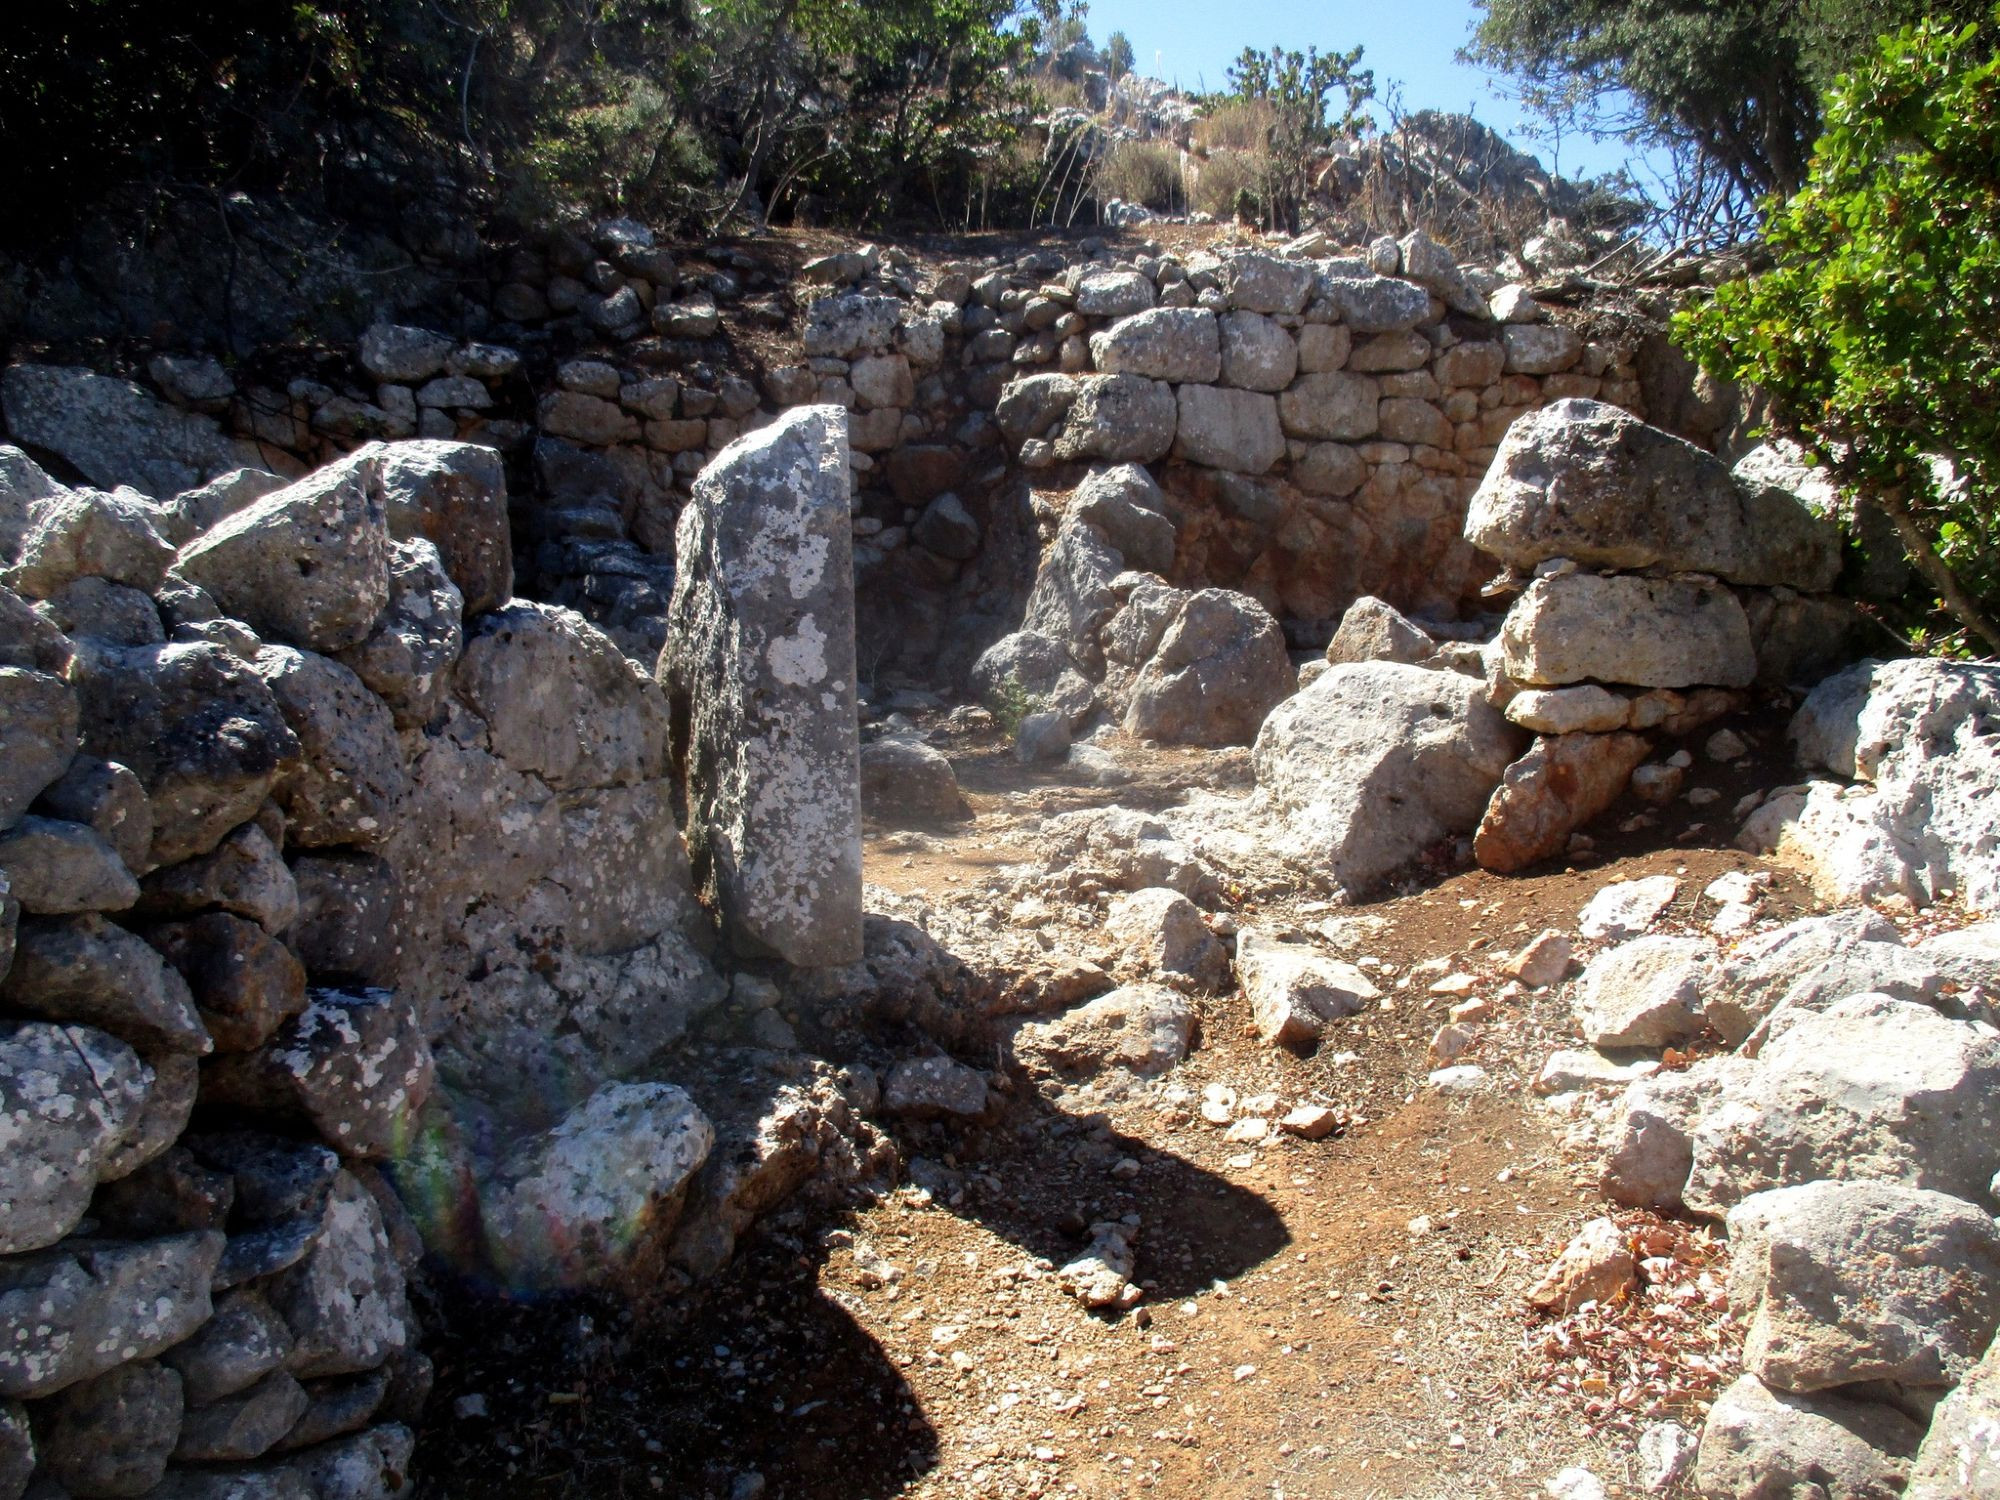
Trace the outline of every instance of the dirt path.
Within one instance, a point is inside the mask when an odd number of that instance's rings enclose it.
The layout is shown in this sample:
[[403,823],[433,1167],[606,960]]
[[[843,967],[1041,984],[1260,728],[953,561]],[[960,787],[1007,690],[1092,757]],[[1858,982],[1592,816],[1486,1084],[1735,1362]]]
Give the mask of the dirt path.
[[[1598,1326],[1550,1327],[1521,1296],[1579,1224],[1605,1210],[1560,1143],[1564,1122],[1527,1091],[1542,1059],[1574,1038],[1565,1004],[1504,983],[1496,962],[1545,927],[1572,931],[1582,905],[1607,882],[1666,872],[1682,884],[1666,926],[1693,924],[1711,878],[1760,863],[1725,846],[1730,822],[1679,804],[1662,814],[1614,810],[1596,858],[1518,878],[1463,871],[1347,913],[1323,902],[1241,907],[1234,916],[1299,924],[1353,915],[1386,999],[1301,1056],[1256,1042],[1239,995],[1202,997],[1198,1047],[1173,1073],[1089,1111],[1038,1095],[1017,1076],[997,1118],[971,1125],[897,1123],[906,1185],[870,1207],[840,1216],[782,1209],[749,1238],[724,1277],[657,1316],[616,1305],[529,1308],[500,1323],[462,1306],[457,1323],[482,1330],[437,1349],[439,1384],[421,1451],[437,1494],[776,1496],[829,1500],[906,1496],[1422,1497],[1535,1494],[1563,1466],[1585,1464],[1616,1494],[1636,1494],[1632,1437],[1647,1419],[1700,1416],[1687,1391],[1618,1390],[1610,1348],[1626,1336]],[[1242,753],[1125,753],[1139,780],[1112,791],[1016,768],[988,742],[948,746],[980,816],[952,831],[870,833],[869,881],[1005,929],[1005,871],[1047,816],[1082,805],[1156,805],[1190,786],[1244,786]],[[1143,1303],[1115,1318],[1084,1311],[1050,1272],[1082,1251],[1091,1223],[1136,1221]],[[1425,1086],[1430,1036],[1462,995],[1430,992],[1451,971],[1495,1006],[1474,1054],[1491,1086],[1461,1097]],[[1316,1143],[1280,1133],[1252,1143],[1201,1117],[1206,1090],[1234,1097],[1230,1116],[1275,1120],[1299,1102],[1333,1106],[1346,1124]],[[1731,1337],[1714,1298],[1685,1292],[1680,1317],[1725,1378]],[[1695,768],[1723,797],[1771,780],[1779,751],[1767,726],[1744,726],[1771,764]],[[1778,921],[1812,904],[1793,877],[1776,870],[1765,912]]]

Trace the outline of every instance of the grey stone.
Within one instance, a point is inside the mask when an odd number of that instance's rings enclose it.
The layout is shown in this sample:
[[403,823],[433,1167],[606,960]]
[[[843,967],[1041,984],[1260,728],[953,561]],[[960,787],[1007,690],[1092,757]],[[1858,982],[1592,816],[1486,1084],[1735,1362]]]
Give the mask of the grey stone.
[[[114,1187],[167,1152],[187,1127],[197,1099],[201,1067],[196,1054],[150,1047],[139,1055],[154,1077],[134,1124],[108,1156],[100,1173],[104,1183]],[[207,1227],[202,1223],[166,1222],[153,1232],[165,1232],[182,1228]],[[101,1215],[105,1212],[102,1190],[93,1210]]]
[[163,533],[164,513],[149,501],[128,488],[112,492],[69,489],[32,504],[18,564],[7,575],[12,587],[26,598],[49,599],[80,578],[95,577],[149,592],[158,586],[174,559],[172,546]]
[[1469,508],[1466,539],[1514,567],[1527,570],[1550,558],[1569,558],[1588,568],[1699,570],[1742,584],[1779,585],[1814,591],[1830,588],[1841,565],[1837,533],[1787,492],[1742,487],[1715,456],[1602,402],[1567,398],[1513,423]]
[[1049,711],[1028,713],[1022,719],[1015,735],[1015,758],[1024,766],[1060,762],[1071,752],[1072,740],[1070,725],[1060,713]]
[[[351,1437],[346,1437],[316,1446],[284,1461],[280,1468],[302,1479],[311,1500],[396,1500],[411,1486],[410,1461],[415,1436],[400,1424],[385,1424]],[[265,1500],[261,1495],[245,1500]]]
[[966,819],[972,811],[961,791],[950,762],[942,753],[914,738],[890,737],[862,744],[858,759],[862,808],[868,816],[891,823]]
[[1283,259],[1257,252],[1236,252],[1225,259],[1222,273],[1224,290],[1232,307],[1257,313],[1299,314],[1313,291],[1317,271],[1310,263]]
[[1254,928],[1244,928],[1237,937],[1236,965],[1259,1039],[1269,1043],[1292,1046],[1318,1039],[1328,1024],[1363,1011],[1379,998],[1380,992],[1358,967],[1329,957],[1307,944],[1289,942]]
[[1296,438],[1356,441],[1373,437],[1379,431],[1380,383],[1375,377],[1338,371],[1303,374],[1278,398],[1279,414],[1285,434]]
[[937,555],[955,561],[967,561],[978,554],[982,530],[956,494],[948,492],[937,496],[928,503],[911,530],[913,540]]
[[1551,323],[1537,324],[1507,323],[1501,329],[1506,356],[1506,369],[1509,374],[1547,375],[1573,368],[1583,351],[1583,339],[1575,330],[1563,325]]
[[1537,579],[1509,610],[1500,636],[1506,672],[1516,681],[1535,686],[1557,686],[1590,679],[1647,687],[1683,687],[1701,684],[1742,687],[1756,679],[1756,664],[1746,617],[1734,595],[1724,587],[1689,581],[1574,572]]
[[1523,738],[1485,699],[1482,685],[1462,675],[1391,663],[1372,662],[1337,665],[1271,712],[1258,736],[1252,755],[1261,801],[1280,822],[1275,850],[1347,890],[1361,890],[1391,873],[1441,838],[1470,831],[1478,822],[1494,788],[1519,750]]
[[384,504],[385,448],[372,443],[305,478],[264,497],[216,525],[182,549],[174,568],[179,576],[205,589],[229,615],[245,622],[260,634],[309,651],[331,652],[365,641],[389,600],[390,535]]
[[[1176,533],[1163,493],[1144,468],[1132,463],[1092,469],[1069,498],[1068,517],[1089,523],[1099,531],[1129,568],[1164,573],[1173,566]],[[1093,560],[1090,571],[1100,571]],[[1072,629],[1082,623],[1073,620]]]
[[374,845],[383,841],[409,788],[392,714],[350,669],[328,658],[280,646],[265,646],[258,654],[253,668],[269,688],[301,748],[297,764],[275,789],[275,798],[287,815],[287,839],[303,846]]
[[392,987],[399,981],[399,902],[401,886],[393,867],[381,857],[349,851],[326,851],[298,856],[291,868],[298,895],[296,920],[284,929],[286,941],[317,981]]
[[338,653],[338,660],[352,671],[368,689],[388,705],[398,729],[421,728],[434,718],[451,683],[451,672],[463,649],[462,596],[445,571],[436,548],[426,541],[397,541],[392,548],[389,602],[367,639]]
[[350,1377],[335,1377],[312,1382],[305,1387],[309,1401],[307,1409],[276,1447],[281,1452],[310,1447],[363,1428],[383,1407],[390,1392],[389,1368],[385,1368]]
[[274,1449],[305,1414],[312,1400],[293,1375],[278,1369],[244,1391],[186,1411],[173,1457],[180,1462],[240,1462],[255,1459]]
[[701,476],[676,532],[678,567],[660,676],[669,696],[687,713],[688,840],[698,878],[739,951],[772,953],[805,967],[853,962],[860,956],[861,851],[849,485],[843,413],[825,406],[793,409],[727,448]]
[[1341,321],[1357,334],[1375,334],[1413,329],[1429,315],[1429,295],[1423,288],[1391,277],[1334,275],[1319,278],[1319,292],[1337,312]]
[[76,1241],[8,1263],[0,1274],[0,1397],[31,1398],[48,1395],[137,1358],[149,1358],[187,1337],[211,1316],[209,1285],[223,1248],[223,1235],[212,1230],[138,1242]]
[[402,1270],[395,1259],[377,1203],[350,1174],[343,1173],[335,1182],[324,1211],[320,1235],[306,1259],[271,1282],[266,1296],[295,1336],[286,1367],[297,1378],[347,1374],[375,1368],[409,1345],[415,1333]]
[[1763,1047],[1754,1069],[1733,1085],[1693,1132],[1694,1160],[1684,1201],[1699,1213],[1720,1214],[1755,1192],[1823,1178],[1889,1180],[1983,1202],[2000,1159],[2000,1093],[2000,1034],[1981,1024],[1949,1019],[1922,1005],[1864,994],[1803,1018]]
[[1056,458],[1065,461],[1097,459],[1120,462],[1150,463],[1164,457],[1172,446],[1179,416],[1172,385],[1128,374],[1079,376],[1072,383],[1075,393],[1052,440]]
[[70,1386],[38,1409],[41,1473],[73,1495],[93,1497],[144,1496],[161,1480],[181,1429],[183,1400],[180,1377],[152,1360],[138,1360]]
[[59,454],[97,485],[130,484],[148,496],[171,496],[237,466],[234,449],[211,418],[168,407],[139,385],[80,368],[22,364],[10,367],[0,381],[0,399],[11,435],[18,441]]
[[245,822],[231,832],[210,852],[151,873],[143,884],[139,910],[142,915],[166,918],[191,917],[213,907],[256,921],[268,932],[279,933],[290,927],[300,912],[300,896],[292,873],[258,822]]
[[497,1182],[483,1193],[489,1252],[518,1285],[573,1288],[611,1284],[646,1247],[640,1229],[663,1236],[671,1232],[685,1189],[714,1146],[714,1128],[683,1090],[663,1083],[606,1083],[546,1134],[527,1141],[500,1169]]
[[201,1407],[250,1388],[266,1375],[281,1368],[294,1346],[291,1331],[260,1292],[242,1287],[215,1299],[214,1316],[188,1339],[161,1354],[161,1360],[180,1374],[186,1401],[192,1407]]
[[1823,1496],[1827,1500],[1901,1500],[1923,1429],[1895,1408],[1831,1396],[1771,1392],[1752,1375],[1744,1375],[1718,1396],[1704,1425],[1693,1480],[1700,1494],[1737,1500],[1790,1500],[1799,1496]]
[[1091,357],[1096,370],[1105,374],[1127,374],[1152,380],[1211,383],[1218,379],[1222,366],[1217,317],[1206,308],[1157,308],[1125,318],[1090,337]]
[[154,817],[152,862],[165,865],[211,851],[229,831],[251,818],[298,754],[298,744],[268,688],[243,660],[224,647],[206,642],[177,642],[155,647],[80,651],[73,670],[85,743],[94,753],[132,768],[147,791]]
[[31,919],[20,924],[14,964],[0,984],[0,997],[8,1007],[59,1022],[96,1026],[135,1046],[198,1053],[209,1051],[210,1043],[183,982],[141,938],[93,914],[75,917]]
[[323,1225],[320,1216],[302,1216],[291,1220],[232,1232],[213,1278],[213,1289],[219,1292],[252,1283],[258,1283],[300,1264],[317,1244]]
[[808,306],[803,339],[804,354],[809,358],[849,358],[888,347],[905,306],[893,297],[849,293],[815,300]]
[[513,593],[513,556],[504,465],[495,449],[479,444],[445,441],[415,441],[390,444],[381,449],[376,479],[391,537],[399,541],[427,541],[436,548],[445,572],[460,593],[464,617],[469,620],[508,601]]
[[222,475],[198,487],[181,492],[162,506],[168,516],[169,540],[183,544],[270,493],[285,486],[286,481],[277,475],[261,469],[239,468]]
[[1869,947],[1901,941],[1894,924],[1865,906],[1820,917],[1805,918],[1766,932],[1749,935],[1734,947],[1720,967],[1705,998],[1705,1017],[1729,1046],[1738,1046],[1781,1002],[1798,979],[1857,944]]
[[[1274,393],[1286,390],[1299,370],[1299,346],[1288,331],[1270,318],[1253,311],[1235,311],[1220,319],[1221,351],[1220,382],[1226,385],[1261,392]],[[1212,381],[1219,377],[1212,375],[1205,378]]]
[[91,755],[78,755],[67,771],[41,794],[37,807],[51,816],[88,826],[113,847],[125,867],[134,874],[144,874],[149,867],[153,828],[150,802],[136,775],[126,766]]
[[1246,474],[1263,474],[1285,455],[1285,435],[1280,425],[1277,399],[1254,391],[1187,383],[1179,387],[1177,433],[1173,450],[1175,456],[1189,462]]
[[1607,732],[1623,728],[1631,717],[1631,700],[1595,684],[1583,684],[1564,688],[1548,689],[1525,689],[1515,694],[1503,708],[1509,721],[1538,734],[1557,735]]
[[1156,291],[1151,281],[1136,271],[1094,270],[1080,278],[1075,289],[1077,311],[1087,317],[1121,317],[1153,308]]
[[14,1402],[0,1403],[0,1495],[9,1500],[19,1500],[26,1490],[34,1471],[37,1457],[29,1418],[25,1408]]
[[983,1073],[945,1056],[902,1059],[890,1068],[884,1084],[881,1109],[888,1115],[924,1119],[944,1117],[974,1118],[984,1113],[988,1102],[988,1086]]
[[1992,1346],[1964,1380],[1935,1410],[1912,1469],[1904,1500],[1991,1500],[2000,1495],[2000,1403],[1996,1403],[1996,1383],[2000,1381],[2000,1346]]
[[1591,960],[1573,991],[1573,1002],[1585,1040],[1598,1048],[1663,1048],[1693,1038],[1703,1026],[1702,996],[1718,954],[1713,942],[1699,937],[1643,936],[1602,952]]
[[2000,1231],[1991,1215],[1955,1197],[1889,1183],[1819,1181],[1757,1193],[1737,1204],[1728,1215],[1731,1309],[1747,1322],[1743,1367],[1775,1390],[1815,1391],[1867,1381],[1887,1381],[1910,1387],[1947,1387],[1966,1377],[2000,1325]]
[[1106,931],[1123,946],[1126,959],[1144,969],[1185,975],[1208,988],[1221,988],[1229,974],[1228,956],[1221,943],[1211,934],[1198,909],[1182,893],[1166,888],[1149,888],[1114,899],[1104,921]]
[[77,750],[79,711],[77,696],[68,685],[47,673],[0,665],[0,830],[15,825],[37,796],[64,774]]
[[1034,630],[1020,630],[1003,637],[979,655],[970,674],[970,684],[979,701],[998,713],[1017,715],[1051,692],[1070,665],[1069,653],[1059,642]]
[[[515,770],[537,776],[559,790],[636,784],[662,775],[666,764],[668,710],[659,689],[634,667],[611,639],[570,610],[519,600],[482,617],[471,630],[454,680],[459,696],[485,723],[490,750]],[[695,554],[682,550],[683,578]]]
[[1438,649],[1435,639],[1386,602],[1365,594],[1349,605],[1325,651],[1325,661],[1336,664],[1379,660],[1413,665],[1427,660]]
[[45,673],[61,679],[73,657],[73,648],[56,625],[10,588],[0,585],[0,668],[17,668]]
[[70,582],[37,605],[37,611],[68,636],[93,638],[115,645],[142,645],[158,643],[166,639],[159,612],[148,593],[96,576],[82,576]]
[[305,969],[291,951],[253,922],[225,912],[209,911],[187,922],[167,923],[148,932],[146,939],[185,980],[204,1025],[220,1051],[249,1052],[263,1045],[283,1022],[303,1009],[306,1002]]
[[285,1022],[263,1050],[219,1056],[204,1075],[204,1093],[219,1102],[302,1115],[344,1155],[366,1158],[390,1157],[407,1148],[434,1079],[433,1055],[409,1001],[385,990],[311,989],[305,1009]]
[[444,334],[406,325],[376,323],[364,331],[358,345],[357,356],[362,367],[378,380],[407,383],[424,381],[442,370],[457,341]]
[[0,1116],[9,1142],[0,1159],[0,1253],[18,1253],[51,1245],[78,1226],[114,1149],[130,1135],[153,1080],[136,1054],[112,1037],[85,1027],[63,1027],[40,1022],[0,1021]]
[[1244,744],[1254,740],[1272,709],[1292,694],[1297,682],[1276,620],[1249,596],[1219,589],[1205,589],[1189,596],[1134,682],[1124,727],[1132,735],[1175,743]]
[[322,1217],[328,1195],[342,1168],[340,1156],[323,1146],[259,1131],[238,1130],[195,1134],[186,1143],[193,1155],[210,1168],[228,1173],[234,1185],[232,1202],[235,1221],[242,1224],[288,1223],[303,1215],[317,1221]]
[[1400,241],[1400,262],[1403,275],[1437,296],[1452,310],[1466,316],[1483,319],[1489,316],[1488,301],[1475,290],[1448,250],[1421,230],[1414,230]]
[[50,915],[127,910],[137,901],[140,888],[116,849],[87,824],[30,815],[0,837],[0,871],[23,910],[31,914]]
[[1153,1077],[1169,1070],[1186,1055],[1193,1024],[1193,1012],[1184,996],[1154,984],[1134,984],[1115,989],[1049,1020],[1020,1025],[1010,1043],[1018,1060],[1063,1078],[1086,1082],[1106,1073]]
[[65,488],[54,480],[19,448],[10,444],[0,444],[0,567],[16,560],[27,530],[30,509],[34,502],[51,498]]

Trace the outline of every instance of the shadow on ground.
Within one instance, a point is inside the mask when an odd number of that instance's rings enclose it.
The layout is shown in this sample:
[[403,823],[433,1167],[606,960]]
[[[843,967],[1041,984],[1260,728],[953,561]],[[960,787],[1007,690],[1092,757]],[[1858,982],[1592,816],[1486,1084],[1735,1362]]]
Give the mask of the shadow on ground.
[[[723,1275],[660,1309],[600,1298],[524,1305],[461,1287],[442,1293],[429,1322],[448,1331],[430,1346],[439,1377],[417,1453],[425,1494],[442,1497],[538,1496],[558,1500],[665,1495],[690,1500],[762,1494],[773,1500],[882,1500],[934,1467],[940,1441],[894,1361],[843,1303],[861,1306],[861,1294],[822,1273],[841,1213],[793,1205],[748,1234]],[[998,1118],[977,1125],[904,1123],[894,1130],[911,1179],[931,1193],[935,1209],[974,1220],[1033,1258],[1058,1266],[1084,1252],[1090,1223],[1138,1215],[1139,1279],[1151,1300],[1181,1298],[1238,1275],[1282,1250],[1290,1239],[1276,1211],[1258,1195],[1113,1129],[1100,1117],[1066,1114],[1018,1089]]]

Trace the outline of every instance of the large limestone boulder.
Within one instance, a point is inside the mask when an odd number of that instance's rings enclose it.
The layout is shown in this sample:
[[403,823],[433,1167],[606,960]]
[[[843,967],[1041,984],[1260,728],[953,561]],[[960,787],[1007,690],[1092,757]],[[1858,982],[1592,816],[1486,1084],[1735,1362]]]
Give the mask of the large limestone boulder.
[[64,775],[74,757],[78,741],[79,706],[77,696],[68,684],[48,673],[8,665],[0,666],[0,830],[16,825],[38,795]]
[[1753,1194],[1727,1215],[1731,1254],[1729,1295],[1732,1311],[1748,1320],[1743,1367],[1775,1389],[1811,1391],[1875,1380],[1915,1387],[1950,1386],[1967,1375],[2000,1324],[2000,1231],[1991,1215],[1956,1197],[1892,1183],[1819,1181]]
[[1022,631],[1060,644],[1072,660],[1094,675],[1101,669],[1102,657],[1099,634],[1119,607],[1112,583],[1124,569],[1124,557],[1098,527],[1076,515],[1066,519],[1055,540],[1043,556],[1025,608]]
[[200,641],[140,647],[79,650],[72,673],[85,744],[99,756],[131,768],[145,788],[153,815],[152,863],[163,866],[212,851],[232,830],[250,820],[300,754],[300,746],[269,687],[246,662],[222,645]]
[[1693,1162],[1684,1199],[1698,1213],[1721,1214],[1755,1192],[1821,1179],[1894,1181],[1985,1203],[2000,1155],[2000,1034],[1987,1025],[1947,1018],[1926,1006],[1877,995],[1860,995],[1804,1017],[1764,1046],[1754,1067],[1731,1084],[1693,1132]]
[[277,788],[276,799],[287,815],[287,841],[303,846],[375,845],[385,841],[408,789],[404,761],[391,712],[348,667],[324,657],[282,646],[265,646],[253,666],[272,693],[301,747],[298,762]]
[[1280,392],[1287,388],[1299,369],[1299,345],[1284,327],[1265,315],[1252,311],[1235,311],[1221,318],[1221,383],[1243,389],[1271,393]]
[[1806,1395],[1773,1391],[1747,1373],[1720,1394],[1703,1426],[1694,1478],[1698,1494],[1732,1500],[1788,1500],[1801,1496],[1823,1496],[1827,1500],[1900,1500],[1923,1429],[1894,1407],[1829,1395]]
[[690,848],[698,881],[740,952],[773,954],[801,967],[852,963],[861,957],[861,846],[848,454],[844,413],[825,406],[797,408],[727,447],[702,474],[677,529],[677,576],[660,678],[687,725],[680,751],[687,768]]
[[10,432],[18,441],[62,455],[92,482],[106,488],[127,484],[152,497],[164,500],[239,466],[240,459],[213,419],[167,405],[136,384],[81,368],[23,364],[9,368],[0,383],[0,399]]
[[344,1170],[335,1178],[322,1210],[320,1233],[305,1259],[273,1280],[266,1295],[295,1337],[287,1368],[301,1379],[359,1373],[377,1368],[412,1345],[416,1335],[415,1320],[408,1303],[405,1280],[377,1202],[360,1181]]
[[1523,737],[1486,699],[1481,684],[1466,676],[1385,662],[1336,665],[1270,713],[1252,753],[1260,797],[1279,823],[1278,850],[1344,889],[1359,890],[1391,873],[1441,838],[1472,831],[1506,768],[1519,752]]
[[1585,1040],[1597,1048],[1662,1048],[1688,1040],[1700,1032],[1703,1024],[1702,994],[1717,953],[1714,944],[1706,938],[1648,935],[1610,949],[1593,958],[1574,988],[1573,1001]]
[[1798,981],[1828,961],[1851,951],[1901,942],[1896,927],[1886,918],[1864,906],[1819,917],[1805,918],[1746,938],[1734,946],[1706,989],[1703,1008],[1708,1022],[1732,1048],[1741,1044],[1783,1001]]
[[167,514],[129,488],[111,492],[66,489],[31,504],[18,564],[7,574],[11,585],[27,598],[54,599],[82,579],[100,579],[148,593],[156,590],[174,560],[174,547],[165,534],[171,527]]
[[1052,440],[1056,458],[1066,461],[1100,459],[1116,462],[1151,463],[1165,456],[1173,445],[1179,415],[1173,387],[1168,383],[1130,374],[1080,376],[1073,383],[1075,394]]
[[1467,540],[1516,568],[1527,569],[1552,558],[1569,558],[1587,567],[1707,572],[1739,584],[1782,585],[1813,592],[1830,588],[1842,564],[1836,531],[1791,495],[1775,487],[1740,485],[1716,457],[1610,404],[1565,398],[1513,423],[1467,512]]
[[2000,747],[1990,729],[2000,710],[2000,666],[1913,659],[1862,663],[1826,680],[1806,699],[1790,729],[1802,763],[1829,771],[1843,781],[1816,781],[1805,791],[1775,796],[1746,822],[1741,842],[1804,868],[1822,899],[1845,902],[1893,894],[1922,905],[1954,891],[1974,910],[2000,908],[2000,838],[1990,813],[2000,792]]
[[481,444],[420,440],[390,444],[381,450],[378,481],[390,534],[399,541],[424,540],[435,546],[447,575],[461,594],[464,617],[469,619],[506,602],[513,595],[513,557],[504,466],[497,451]]
[[1128,374],[1161,381],[1215,383],[1222,369],[1217,317],[1206,308],[1155,308],[1121,320],[1091,337],[1091,356],[1096,369],[1105,374]]
[[152,1073],[126,1044],[92,1028],[33,1021],[0,1023],[0,1119],[8,1141],[0,1156],[0,1253],[12,1254],[52,1245],[78,1225],[111,1154],[134,1129],[152,1084]]
[[663,1083],[614,1083],[601,1086],[552,1130],[520,1146],[482,1197],[488,1246],[511,1285],[543,1289],[600,1286],[613,1283],[651,1236],[663,1243],[674,1227],[687,1186],[714,1146],[715,1133],[708,1119],[682,1089]]
[[1139,671],[1125,718],[1125,728],[1135,736],[1177,743],[1216,745],[1250,743],[1272,709],[1292,693],[1296,680],[1277,621],[1252,598],[1226,590],[1206,589],[1188,596],[1151,657]]
[[1174,447],[1175,456],[1192,463],[1244,474],[1263,474],[1284,456],[1286,447],[1275,397],[1254,391],[1209,385],[1186,384],[1179,387],[1178,427]]
[[1066,517],[1086,522],[1097,529],[1130,568],[1165,574],[1172,568],[1175,550],[1176,530],[1163,492],[1145,469],[1132,463],[1092,469],[1071,496]]
[[181,549],[175,573],[205,590],[228,615],[285,644],[325,654],[358,644],[367,638],[389,600],[391,537],[383,498],[381,471],[388,449],[372,443],[233,514]]
[[1518,682],[1547,687],[1592,680],[1648,687],[1678,688],[1702,684],[1741,688],[1753,682],[1758,670],[1746,615],[1733,594],[1725,588],[1693,581],[1572,572],[1537,579],[1510,608],[1500,637],[1506,673]]

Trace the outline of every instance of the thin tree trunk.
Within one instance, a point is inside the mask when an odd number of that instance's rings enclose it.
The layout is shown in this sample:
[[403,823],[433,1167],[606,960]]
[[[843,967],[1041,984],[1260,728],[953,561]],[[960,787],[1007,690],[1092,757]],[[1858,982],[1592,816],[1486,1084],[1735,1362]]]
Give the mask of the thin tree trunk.
[[1971,632],[1982,639],[1991,651],[2000,654],[2000,626],[1988,617],[1960,581],[1948,563],[1936,552],[1929,538],[1910,511],[1900,490],[1875,491],[1875,497],[1889,517],[1910,559],[1937,592],[1949,611]]

